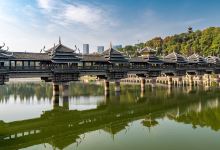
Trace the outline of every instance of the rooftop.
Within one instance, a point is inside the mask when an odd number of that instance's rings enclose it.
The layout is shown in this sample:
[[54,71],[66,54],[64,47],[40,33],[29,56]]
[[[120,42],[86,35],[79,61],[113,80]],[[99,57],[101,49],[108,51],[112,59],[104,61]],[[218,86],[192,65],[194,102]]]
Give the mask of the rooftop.
[[209,56],[206,58],[206,62],[212,64],[220,64],[220,58],[215,56]]
[[188,57],[188,62],[191,63],[205,64],[207,63],[207,62],[204,57],[201,56],[195,53],[194,54]]
[[112,46],[110,43],[110,48],[104,51],[102,54],[107,61],[111,63],[128,63],[128,60],[126,56],[122,53],[112,48]]
[[173,52],[171,53],[166,56],[165,56],[163,60],[165,61],[163,62],[170,63],[185,64],[187,63],[187,62],[186,58],[182,55],[179,54],[175,52]]
[[51,60],[51,59],[47,53],[37,53],[23,52],[14,52],[12,57],[10,58],[12,59],[27,60],[38,60],[43,61],[43,60],[47,61]]

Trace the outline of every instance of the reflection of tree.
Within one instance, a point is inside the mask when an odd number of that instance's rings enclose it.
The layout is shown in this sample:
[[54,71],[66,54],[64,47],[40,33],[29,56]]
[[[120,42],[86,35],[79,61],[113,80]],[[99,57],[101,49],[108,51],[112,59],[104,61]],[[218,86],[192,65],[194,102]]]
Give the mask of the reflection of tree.
[[52,87],[48,84],[41,83],[43,84],[28,83],[22,84],[24,83],[15,83],[17,84],[13,84],[3,85],[1,89],[0,87],[0,93],[5,93],[0,95],[0,101],[5,100],[9,100],[9,97],[12,96],[13,96],[15,100],[19,97],[21,101],[26,100],[24,99],[28,100],[32,99],[35,95],[36,96],[38,100],[43,99],[50,98],[51,100],[52,96]]
[[192,124],[193,128],[196,128],[196,126],[205,127],[212,127],[210,128],[216,131],[218,131],[220,128],[220,109],[219,107],[217,108],[209,108],[204,110],[200,112],[198,112],[192,111],[185,114],[175,119],[178,122],[182,122],[188,124]]
[[[113,135],[114,135],[125,129],[131,121],[146,118],[142,125],[149,127],[157,125],[156,119],[163,118],[169,114],[180,114],[179,116],[173,115],[167,116],[171,119],[175,119],[177,120],[183,118],[180,122],[186,121],[186,122],[197,125],[199,121],[207,126],[214,126],[215,119],[219,120],[219,111],[210,109],[210,111],[206,111],[209,109],[208,105],[210,100],[218,98],[220,95],[218,91],[213,90],[205,92],[201,90],[187,94],[177,90],[172,91],[171,94],[164,96],[166,92],[166,88],[158,88],[153,92],[149,90],[146,90],[145,96],[140,98],[136,101],[137,98],[140,93],[139,86],[129,85],[127,88],[122,85],[122,88],[126,88],[122,91],[119,102],[115,103],[115,98],[119,97],[110,95],[108,103],[107,101],[105,105],[98,106],[97,109],[81,111],[73,110],[69,110],[55,104],[54,109],[43,113],[41,117],[32,119],[7,123],[0,121],[0,147],[6,149],[17,149],[42,143],[49,143],[55,147],[61,149],[73,143],[77,142],[82,134],[92,131],[102,129]],[[70,86],[71,95],[83,94],[84,89],[88,88],[94,92],[93,95],[98,94],[102,87],[96,85],[72,84]],[[202,108],[207,108],[201,111],[201,115],[194,114],[193,111],[188,111],[190,108],[195,109],[191,106],[197,106],[198,102],[201,103]],[[16,135],[23,132],[28,132],[28,135],[10,139],[11,135]],[[36,88],[40,93],[42,88],[34,86],[36,87],[26,87],[31,88],[29,92],[35,92]],[[216,130],[220,123],[220,122],[216,122]],[[184,114],[189,114],[192,112],[192,115],[185,115],[184,119]],[[31,130],[35,133],[30,134]],[[43,90],[47,90],[45,86]],[[145,116],[150,113],[150,116]],[[50,85],[50,90],[52,90]]]
[[[51,99],[53,95],[53,91],[52,84],[42,83],[14,83],[16,84],[11,83],[13,84],[3,85],[0,89],[0,97],[0,101],[7,100],[5,101],[9,100],[10,96],[13,96],[16,101],[18,96],[22,102],[24,99],[29,100],[35,97],[36,95],[37,100],[44,99]],[[94,96],[99,95],[103,95],[104,91],[102,86],[97,85],[93,84],[87,84],[87,85],[79,83],[74,83],[70,84],[69,93],[69,95],[70,97],[74,96],[78,96],[82,95],[87,96],[92,95]]]
[[148,116],[147,114],[142,122],[143,125],[149,128],[153,127],[159,124],[155,119],[154,116],[153,117],[150,113]]

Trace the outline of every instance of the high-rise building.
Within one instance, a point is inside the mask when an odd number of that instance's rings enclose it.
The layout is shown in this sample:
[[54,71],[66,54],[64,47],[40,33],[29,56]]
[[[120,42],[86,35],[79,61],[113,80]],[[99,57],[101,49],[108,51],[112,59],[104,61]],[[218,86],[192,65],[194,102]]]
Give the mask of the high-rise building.
[[112,48],[117,50],[123,47],[121,46],[123,45],[113,45]]
[[97,46],[97,52],[101,54],[102,53],[104,52],[104,46]]
[[83,54],[89,54],[89,44],[83,44]]

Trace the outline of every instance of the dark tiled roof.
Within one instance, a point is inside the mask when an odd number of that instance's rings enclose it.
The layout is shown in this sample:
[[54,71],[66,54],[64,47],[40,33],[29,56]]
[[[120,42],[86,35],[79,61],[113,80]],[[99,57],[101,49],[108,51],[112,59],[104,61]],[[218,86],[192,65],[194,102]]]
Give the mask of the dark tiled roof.
[[87,54],[89,55],[84,55],[82,56],[82,60],[81,61],[87,62],[85,61],[91,62],[89,61],[100,62],[107,62],[107,60],[102,56],[104,55],[98,54]]
[[149,47],[145,47],[139,51],[140,54],[147,53],[155,54],[156,52],[157,51]]
[[197,54],[194,54],[188,57],[188,62],[191,63],[205,64],[207,63],[205,59],[206,58],[204,58],[201,56]]
[[142,63],[159,64],[162,64],[163,62],[159,59],[158,58],[158,57],[151,55],[150,56],[140,57],[135,57],[130,59],[130,62],[133,62],[136,63],[134,62],[139,63],[137,62]]
[[186,58],[183,56],[174,52],[171,53],[164,57],[163,61],[166,63],[171,63],[182,64],[186,64],[187,62]]
[[16,60],[42,60],[40,61],[44,60],[47,61],[51,60],[50,56],[46,53],[38,53],[22,52],[14,52],[12,57],[11,58],[11,59]]
[[72,63],[79,62],[80,60],[80,59],[76,53],[75,54],[74,50],[65,46],[60,43],[59,44],[50,49],[46,51],[51,57],[51,61],[54,63],[68,63],[68,62]]
[[215,56],[208,56],[206,59],[207,63],[214,64],[220,64],[220,58]]
[[128,63],[128,59],[124,56],[124,54],[116,50],[111,47],[110,48],[102,53],[102,54],[107,61],[111,63]]
[[12,56],[13,53],[0,49],[0,60],[3,60],[7,59]]
[[64,44],[58,44],[53,47],[47,50],[46,51],[46,52],[51,53],[55,52],[53,51],[60,52],[74,52],[74,50],[68,47],[63,45]]

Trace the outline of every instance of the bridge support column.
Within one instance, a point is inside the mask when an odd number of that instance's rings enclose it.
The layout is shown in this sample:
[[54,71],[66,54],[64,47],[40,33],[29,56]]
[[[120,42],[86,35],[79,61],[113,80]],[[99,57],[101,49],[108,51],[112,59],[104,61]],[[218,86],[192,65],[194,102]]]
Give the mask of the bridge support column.
[[200,76],[198,77],[198,81],[197,85],[201,86],[203,84],[203,80],[202,76]]
[[67,109],[68,111],[69,109],[69,84],[68,83],[64,83],[63,85],[62,83],[62,91],[63,103],[63,107]]
[[115,82],[115,92],[120,92],[120,81],[118,80],[116,81]]
[[189,77],[189,86],[193,86],[193,76],[191,75],[189,75],[188,79]]
[[141,92],[144,92],[145,90],[145,85],[146,81],[145,78],[141,78]]
[[109,97],[109,81],[108,80],[104,80],[104,84],[105,96],[108,97]]
[[151,81],[151,86],[152,88],[156,87],[156,78],[152,78]]
[[168,77],[168,86],[171,87],[172,85],[172,77]]
[[59,84],[53,83],[53,96],[59,96]]
[[59,105],[59,84],[55,83],[53,83],[53,102],[54,106]]
[[104,87],[105,91],[109,91],[109,82],[110,81],[106,80],[104,82]]
[[178,86],[182,86],[183,85],[183,81],[182,77],[179,77],[178,80]]

